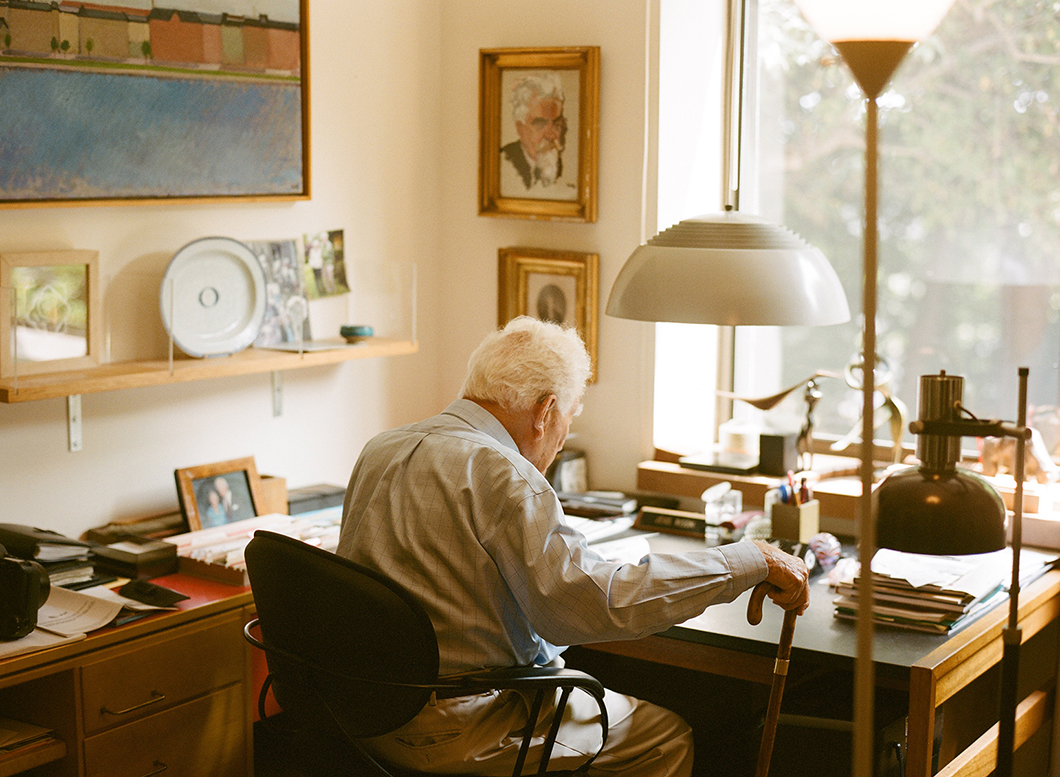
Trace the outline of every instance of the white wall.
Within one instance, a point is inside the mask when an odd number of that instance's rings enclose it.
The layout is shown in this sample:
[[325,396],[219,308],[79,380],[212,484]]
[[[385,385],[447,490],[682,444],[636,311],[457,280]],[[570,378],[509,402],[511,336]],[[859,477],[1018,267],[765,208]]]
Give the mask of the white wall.
[[[321,229],[345,229],[348,262],[416,262],[419,268],[419,354],[284,373],[284,415],[272,417],[268,374],[83,396],[84,451],[68,453],[63,399],[0,406],[0,522],[29,523],[74,535],[108,521],[177,509],[173,469],[253,454],[260,472],[284,476],[291,488],[323,481],[344,485],[363,442],[378,431],[437,412],[457,393],[469,352],[496,321],[497,248],[514,245],[597,252],[601,258],[599,381],[589,389],[584,413],[574,423],[579,445],[589,450],[592,486],[633,488],[636,463],[650,453],[652,326],[603,316],[607,293],[624,260],[641,239],[645,218],[654,232],[654,198],[644,199],[648,58],[653,0],[310,0],[312,159],[312,200],[288,204],[150,205],[0,210],[0,251],[98,249],[104,275],[113,276],[130,267],[162,273],[169,257],[189,240],[213,234],[245,239],[282,239]],[[600,219],[594,224],[571,224],[478,217],[477,212],[478,48],[534,45],[601,45]],[[149,299],[144,325],[161,329]]]
[[[420,273],[420,352],[416,355],[284,373],[284,415],[272,416],[269,374],[83,396],[84,450],[67,452],[63,399],[0,406],[0,522],[30,523],[75,535],[107,521],[177,509],[173,469],[253,454],[260,472],[285,476],[291,487],[325,481],[344,485],[361,446],[374,432],[433,412],[442,335],[437,329],[439,258],[439,72],[441,3],[437,0],[314,0],[310,3],[312,200],[295,203],[224,205],[151,205],[0,210],[0,251],[98,249],[103,275],[113,276],[130,266],[162,273],[171,254],[192,239],[220,234],[241,239],[283,239],[322,229],[345,229],[348,262],[417,262]],[[143,325],[161,331],[156,307],[148,299]]]
[[[602,313],[612,284],[626,258],[642,240],[642,224],[647,213],[654,235],[654,203],[642,204],[644,190],[647,56],[652,24],[648,20],[658,0],[445,0],[443,7],[442,91],[443,95],[442,131],[454,151],[443,159],[443,296],[444,300],[481,299],[481,305],[452,307],[453,320],[446,322],[447,340],[442,377],[447,390],[458,391],[468,354],[487,331],[496,325],[497,252],[500,247],[517,246],[592,252],[600,255],[599,380],[587,390],[585,409],[572,425],[573,444],[588,451],[592,487],[633,489],[636,463],[650,455],[652,325],[609,318]],[[477,83],[479,48],[600,45],[601,49],[599,217],[595,224],[551,222],[477,216],[478,95],[467,85]]]

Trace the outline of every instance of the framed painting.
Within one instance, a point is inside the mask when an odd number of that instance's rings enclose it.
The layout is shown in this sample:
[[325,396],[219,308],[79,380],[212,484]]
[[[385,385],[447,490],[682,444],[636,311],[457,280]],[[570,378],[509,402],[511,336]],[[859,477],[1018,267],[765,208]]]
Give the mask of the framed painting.
[[502,326],[515,317],[524,315],[576,328],[583,340],[591,359],[592,371],[590,382],[595,382],[597,377],[598,290],[599,254],[529,248],[501,248],[499,252],[498,326]]
[[256,517],[260,512],[263,501],[260,478],[253,457],[246,457],[216,463],[175,470],[175,477],[181,509],[188,523],[189,530],[196,531]]
[[597,221],[600,47],[567,47],[557,48],[480,49],[480,109],[479,215],[591,222]]
[[114,9],[77,3],[33,4],[0,18],[0,89],[10,109],[0,112],[0,137],[19,152],[0,165],[0,206],[115,204],[143,201],[302,199],[309,198],[308,0],[270,0],[222,15],[215,0],[186,0],[177,8],[148,3]]
[[28,253],[0,253],[0,377],[7,378],[15,376],[82,369],[100,363],[103,341],[101,315],[102,295],[97,252],[84,249]]

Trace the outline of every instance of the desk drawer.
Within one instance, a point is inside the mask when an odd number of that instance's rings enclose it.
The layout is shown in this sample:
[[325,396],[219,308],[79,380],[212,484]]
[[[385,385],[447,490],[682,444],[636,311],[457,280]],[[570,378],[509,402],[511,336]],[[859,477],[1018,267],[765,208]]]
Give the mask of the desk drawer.
[[86,734],[141,718],[221,687],[242,681],[244,677],[244,647],[240,613],[231,613],[213,617],[155,636],[132,641],[105,653],[101,660],[87,664],[81,669],[84,728]]
[[247,777],[247,732],[242,687],[235,685],[88,738],[84,741],[85,777],[143,777],[154,774],[220,777]]

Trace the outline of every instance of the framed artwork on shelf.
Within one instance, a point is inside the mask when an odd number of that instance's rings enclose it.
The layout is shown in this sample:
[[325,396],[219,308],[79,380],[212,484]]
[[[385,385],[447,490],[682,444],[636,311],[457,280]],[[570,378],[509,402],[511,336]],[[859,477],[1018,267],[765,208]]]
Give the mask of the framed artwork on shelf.
[[591,383],[597,379],[597,358],[599,262],[598,254],[530,248],[500,248],[498,259],[498,326],[502,326],[515,317],[524,315],[576,328],[584,342],[592,363]]
[[9,378],[14,376],[84,369],[100,363],[104,339],[102,331],[102,294],[97,252],[84,249],[25,253],[0,253],[0,377]]
[[255,13],[220,14],[215,0],[187,0],[176,8],[149,3],[121,9],[120,15],[86,11],[81,4],[32,4],[6,15],[7,46],[0,52],[6,108],[0,115],[0,137],[19,151],[0,166],[0,207],[70,204],[124,204],[149,201],[244,201],[309,199],[308,0],[273,0]]
[[480,49],[480,109],[479,215],[589,222],[597,220],[600,47]]
[[175,470],[175,477],[181,509],[188,523],[189,530],[196,531],[256,517],[260,513],[263,502],[260,477],[253,457],[246,457],[216,463]]

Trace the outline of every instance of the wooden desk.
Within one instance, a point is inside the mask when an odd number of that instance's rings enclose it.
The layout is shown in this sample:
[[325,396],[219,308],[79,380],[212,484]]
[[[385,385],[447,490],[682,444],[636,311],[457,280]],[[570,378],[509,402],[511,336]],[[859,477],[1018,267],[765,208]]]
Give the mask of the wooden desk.
[[[991,687],[983,694],[970,687],[1000,664],[1003,632],[1009,610],[1005,603],[950,637],[879,627],[874,632],[874,662],[877,685],[909,692],[906,743],[906,777],[927,777],[932,774],[932,747],[935,736],[936,711],[948,702],[955,702],[944,717],[955,721],[942,732],[938,776],[987,775],[996,757],[997,726],[997,700]],[[746,622],[747,593],[732,603],[710,607],[702,615],[661,634],[635,641],[601,643],[585,646],[595,650],[769,685],[782,621],[782,610],[767,603],[762,623],[754,628]],[[1024,645],[1040,634],[1038,649],[1031,660],[1025,651],[1021,657],[1021,704],[1017,726],[1017,745],[1024,743],[1034,732],[1051,728],[1057,672],[1057,644],[1060,621],[1060,571],[1053,570],[1022,590],[1019,617]],[[834,618],[829,586],[811,582],[811,606],[796,624],[791,660],[792,672],[805,665],[826,666],[852,672],[856,655],[856,624]],[[677,552],[703,546],[695,540],[659,534],[651,539],[653,551]],[[964,700],[964,710],[955,698],[967,688],[975,701]]]
[[33,774],[54,777],[139,777],[167,770],[172,774],[251,777],[253,773],[253,704],[251,654],[242,636],[243,625],[254,613],[250,590],[174,574],[154,581],[190,596],[177,611],[153,615],[119,627],[108,627],[91,633],[84,640],[0,661],[0,715],[55,729],[64,746],[46,763],[18,753],[0,756],[0,777],[16,774],[43,763]]

